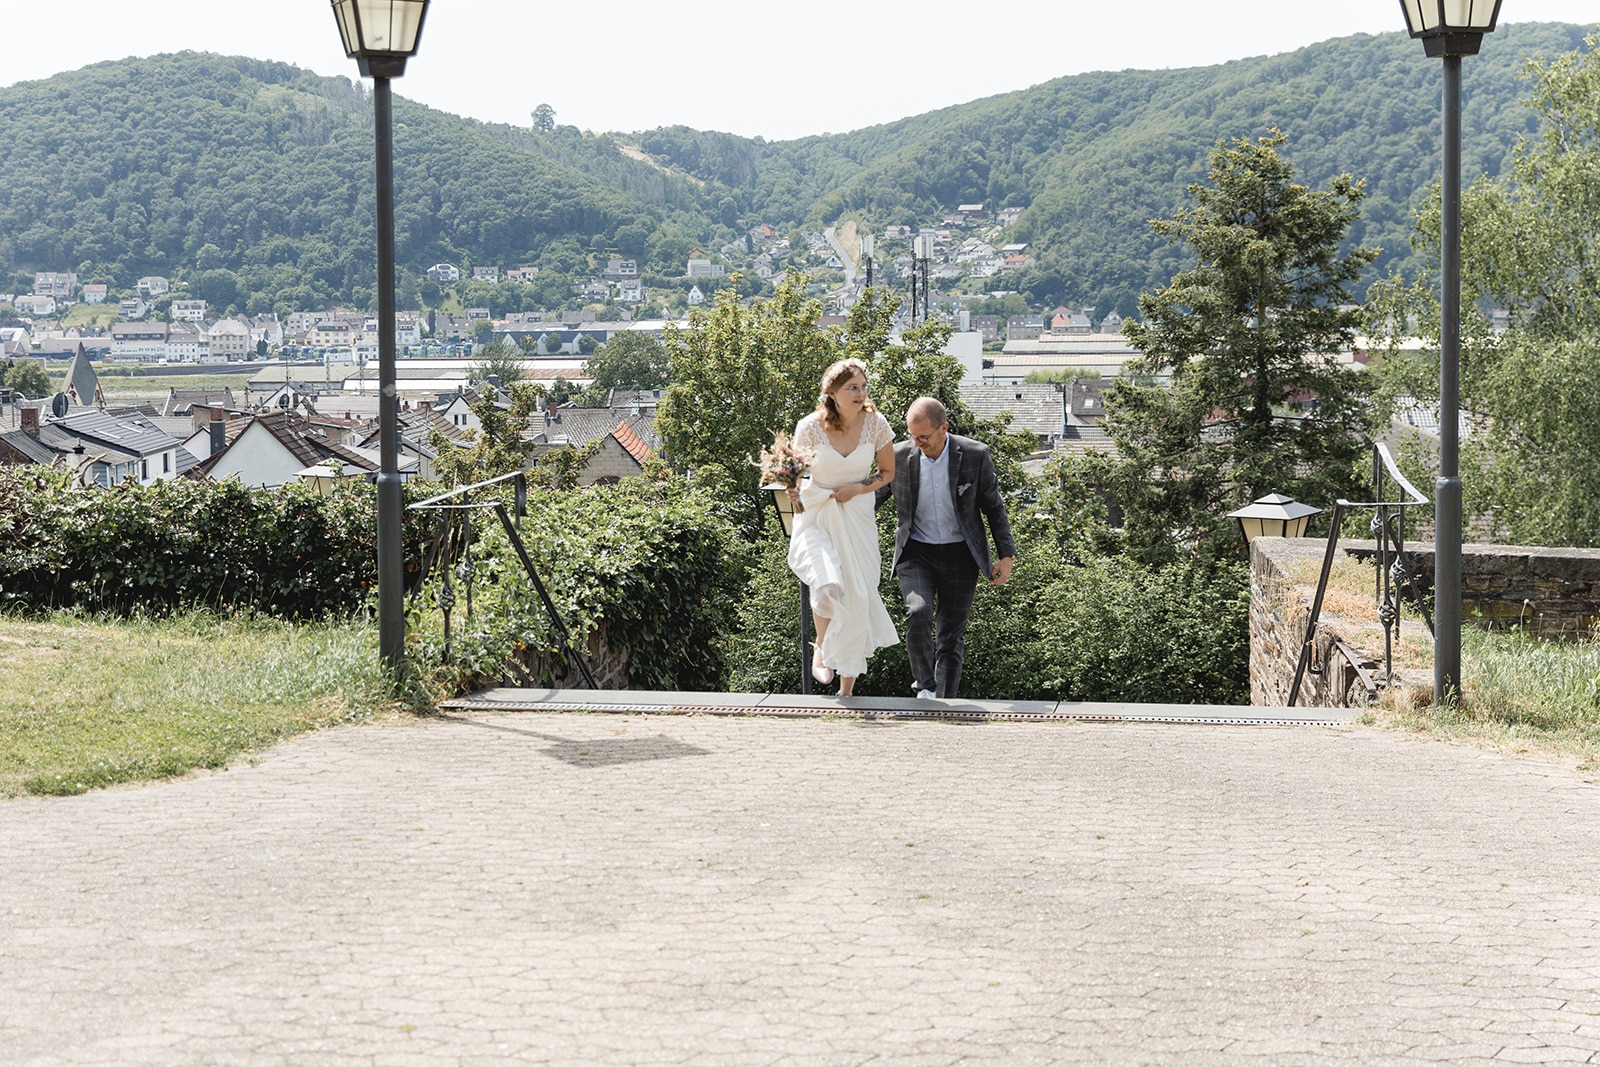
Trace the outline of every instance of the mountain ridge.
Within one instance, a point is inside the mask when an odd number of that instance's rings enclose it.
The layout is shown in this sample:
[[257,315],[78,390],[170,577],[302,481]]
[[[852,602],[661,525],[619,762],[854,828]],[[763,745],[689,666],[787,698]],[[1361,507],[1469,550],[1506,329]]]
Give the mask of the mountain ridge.
[[[721,247],[760,221],[793,235],[847,217],[879,231],[886,224],[930,225],[959,202],[1026,208],[1010,236],[1032,243],[1036,265],[1003,281],[1039,302],[1132,311],[1139,291],[1164,282],[1185,258],[1150,232],[1147,221],[1179,208],[1217,140],[1284,128],[1300,180],[1319,186],[1343,170],[1368,180],[1369,197],[1351,240],[1385,246],[1374,272],[1421,264],[1408,247],[1410,217],[1439,171],[1439,67],[1402,33],[1340,37],[1288,52],[1202,67],[1083,73],[838,134],[775,141],[678,126],[600,135],[564,126],[548,132],[452,116],[396,96],[397,249],[404,291],[432,261],[542,266],[549,276],[527,299],[559,303],[600,254],[637,256],[646,272],[679,271],[693,249]],[[68,269],[124,287],[146,272],[180,275],[243,311],[372,299],[370,97],[360,84],[276,62],[190,52],[101,63],[0,90],[0,263],[16,281],[32,269]],[[1525,58],[1568,52],[1582,44],[1584,28],[1556,22],[1503,26],[1465,66],[1464,177],[1498,173],[1516,139],[1533,128],[1516,76]]]

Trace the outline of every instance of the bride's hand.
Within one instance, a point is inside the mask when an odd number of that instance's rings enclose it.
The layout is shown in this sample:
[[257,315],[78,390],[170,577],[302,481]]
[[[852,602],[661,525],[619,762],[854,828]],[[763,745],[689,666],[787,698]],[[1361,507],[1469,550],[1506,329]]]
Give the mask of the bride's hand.
[[837,502],[842,504],[856,497],[863,491],[861,486],[854,484],[848,484],[834,489],[831,494],[831,498]]

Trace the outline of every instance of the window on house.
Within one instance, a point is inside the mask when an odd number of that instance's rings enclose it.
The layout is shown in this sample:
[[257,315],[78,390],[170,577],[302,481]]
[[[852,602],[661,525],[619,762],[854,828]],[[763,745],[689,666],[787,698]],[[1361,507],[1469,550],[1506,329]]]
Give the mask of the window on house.
[[171,473],[171,467],[172,453],[163,453],[162,459],[163,461],[163,473]]
[[148,480],[149,476],[149,471],[148,460],[144,459],[141,459],[140,464],[140,480]]

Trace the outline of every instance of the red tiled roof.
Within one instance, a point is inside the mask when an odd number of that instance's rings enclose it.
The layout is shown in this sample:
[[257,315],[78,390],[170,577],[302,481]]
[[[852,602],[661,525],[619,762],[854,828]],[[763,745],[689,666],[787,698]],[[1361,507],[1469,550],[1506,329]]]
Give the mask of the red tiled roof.
[[618,426],[610,433],[634,459],[642,465],[651,457],[651,450],[626,422],[619,422]]

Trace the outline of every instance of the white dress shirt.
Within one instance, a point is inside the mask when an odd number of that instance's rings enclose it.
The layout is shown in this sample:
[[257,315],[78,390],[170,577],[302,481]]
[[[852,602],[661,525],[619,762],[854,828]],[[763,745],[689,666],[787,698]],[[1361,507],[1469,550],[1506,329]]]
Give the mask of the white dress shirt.
[[917,501],[910,538],[928,544],[947,544],[963,542],[965,538],[956,514],[950,482],[951,446],[948,439],[938,458],[932,459],[919,451],[920,475]]

